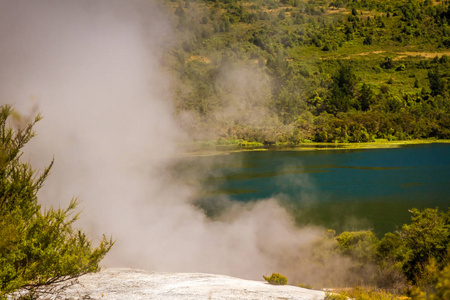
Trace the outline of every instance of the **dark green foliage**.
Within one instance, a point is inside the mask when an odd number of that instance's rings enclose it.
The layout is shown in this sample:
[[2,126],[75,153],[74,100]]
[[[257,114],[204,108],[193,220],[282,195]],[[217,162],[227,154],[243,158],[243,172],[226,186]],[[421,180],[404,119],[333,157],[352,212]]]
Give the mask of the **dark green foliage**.
[[34,135],[32,128],[35,122],[39,121],[39,116],[30,124],[24,127],[18,122],[16,127],[8,127],[10,119],[21,118],[8,106],[2,106],[0,112],[0,264],[0,299],[19,289],[25,289],[30,297],[34,297],[44,292],[51,292],[55,283],[59,283],[89,272],[96,272],[99,268],[98,264],[111,247],[114,242],[103,237],[98,247],[94,248],[88,238],[83,232],[72,227],[74,221],[78,219],[78,214],[72,214],[78,203],[73,199],[67,209],[55,209],[51,208],[43,211],[38,203],[37,192],[41,188],[51,169],[53,162],[43,171],[41,175],[37,176],[29,164],[20,161],[22,148]]
[[360,104],[359,104],[362,111],[366,111],[370,110],[372,104],[373,105],[375,101],[375,95],[371,87],[368,85],[364,83],[361,88],[359,97],[358,98]]
[[395,66],[394,65],[393,61],[391,57],[386,57],[384,61],[381,65],[382,68],[387,69],[391,69]]
[[288,283],[288,279],[284,276],[280,274],[276,273],[274,273],[269,277],[267,277],[263,275],[263,278],[269,283],[275,285],[285,285]]
[[366,37],[363,42],[364,45],[372,45],[373,43],[373,37],[370,35]]
[[440,73],[439,67],[436,64],[436,66],[433,70],[428,72],[428,77],[430,85],[431,94],[434,96],[441,95],[444,91],[445,87],[445,83]]
[[342,63],[336,74],[332,79],[333,83],[331,90],[331,94],[328,100],[327,107],[327,111],[331,113],[346,112],[350,110],[354,103],[354,97],[355,87],[357,83],[357,79],[355,74],[350,66],[346,64]]

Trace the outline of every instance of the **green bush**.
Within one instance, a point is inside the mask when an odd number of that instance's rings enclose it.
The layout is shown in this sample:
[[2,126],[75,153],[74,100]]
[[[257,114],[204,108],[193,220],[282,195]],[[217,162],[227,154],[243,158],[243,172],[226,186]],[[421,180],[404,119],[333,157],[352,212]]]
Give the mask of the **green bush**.
[[336,294],[327,292],[325,297],[324,300],[346,300],[349,298],[344,295]]
[[431,263],[436,264],[438,269],[441,270],[448,265],[448,261],[450,252],[450,210],[445,213],[436,209],[425,209],[423,210],[413,209],[409,211],[412,213],[412,223],[403,225],[401,235],[404,242],[404,250],[403,271],[409,280],[418,285],[427,284],[421,282],[428,277],[428,273],[435,273],[433,272],[428,272],[427,267]]
[[347,255],[358,261],[367,263],[374,261],[376,252],[376,247],[378,242],[377,238],[372,231],[363,231],[349,232],[345,231],[338,236],[336,238],[340,251],[345,255]]
[[73,223],[77,220],[79,214],[72,214],[78,202],[74,198],[66,209],[51,209],[42,210],[37,197],[37,192],[41,188],[51,169],[53,162],[38,176],[29,164],[20,161],[23,146],[34,136],[33,125],[41,118],[37,116],[32,123],[24,127],[18,122],[13,128],[7,125],[15,118],[21,118],[8,106],[0,106],[0,113],[0,267],[0,299],[5,299],[14,292],[20,290],[23,297],[34,298],[43,293],[53,292],[57,284],[90,272],[94,272],[100,270],[98,264],[113,245],[113,241],[104,236],[98,247],[94,248],[88,238],[83,232],[72,227]]
[[299,287],[307,289],[313,289],[313,286],[309,284],[299,284]]
[[284,276],[280,274],[276,273],[274,273],[269,277],[267,277],[263,275],[263,278],[269,283],[275,285],[286,285],[288,281],[288,279]]

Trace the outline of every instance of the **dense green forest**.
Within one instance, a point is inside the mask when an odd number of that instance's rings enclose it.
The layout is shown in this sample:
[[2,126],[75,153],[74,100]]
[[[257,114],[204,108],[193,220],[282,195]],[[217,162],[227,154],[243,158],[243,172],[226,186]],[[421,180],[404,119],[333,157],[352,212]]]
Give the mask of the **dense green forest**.
[[365,142],[377,140],[438,139],[450,139],[449,71],[450,67],[450,1],[372,0],[211,0],[172,0],[161,3],[171,15],[177,34],[176,42],[165,58],[164,67],[175,75],[173,87],[177,117],[181,125],[198,140],[213,140],[223,144],[243,141],[267,144],[296,144],[309,141],[324,142]]

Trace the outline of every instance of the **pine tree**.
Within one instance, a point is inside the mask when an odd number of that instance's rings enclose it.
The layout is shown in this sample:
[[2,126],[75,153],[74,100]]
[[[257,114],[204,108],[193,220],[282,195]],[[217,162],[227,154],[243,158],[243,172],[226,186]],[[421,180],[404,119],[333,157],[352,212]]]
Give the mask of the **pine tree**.
[[77,219],[79,214],[72,214],[78,203],[74,198],[66,209],[48,209],[42,210],[38,200],[37,194],[50,172],[53,162],[37,177],[29,163],[21,162],[22,148],[34,135],[33,126],[41,117],[36,117],[31,124],[24,126],[11,126],[11,119],[17,115],[10,106],[0,106],[0,282],[0,299],[5,299],[10,294],[20,290],[23,297],[32,299],[43,293],[54,292],[58,284],[87,273],[99,270],[99,263],[113,245],[113,241],[103,236],[98,247],[94,248],[84,232],[71,227]]
[[445,87],[445,83],[442,78],[442,75],[440,74],[438,66],[436,66],[434,70],[428,72],[428,77],[430,85],[431,93],[433,96],[440,95],[444,92]]

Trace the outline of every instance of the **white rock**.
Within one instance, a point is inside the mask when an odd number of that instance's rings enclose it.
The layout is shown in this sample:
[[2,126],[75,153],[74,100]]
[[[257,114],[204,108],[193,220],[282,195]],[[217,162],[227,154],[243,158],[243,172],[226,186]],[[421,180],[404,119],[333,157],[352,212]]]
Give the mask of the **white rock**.
[[122,300],[127,299],[131,300],[152,299],[196,299],[253,299],[257,300],[266,299],[288,299],[311,300],[322,300],[326,297],[324,291],[316,291],[288,285],[280,286],[271,285],[264,282],[247,280],[221,275],[194,273],[159,273],[133,269],[106,269],[98,273],[85,275],[79,278],[77,283],[68,287],[61,292],[45,299],[93,299]]

